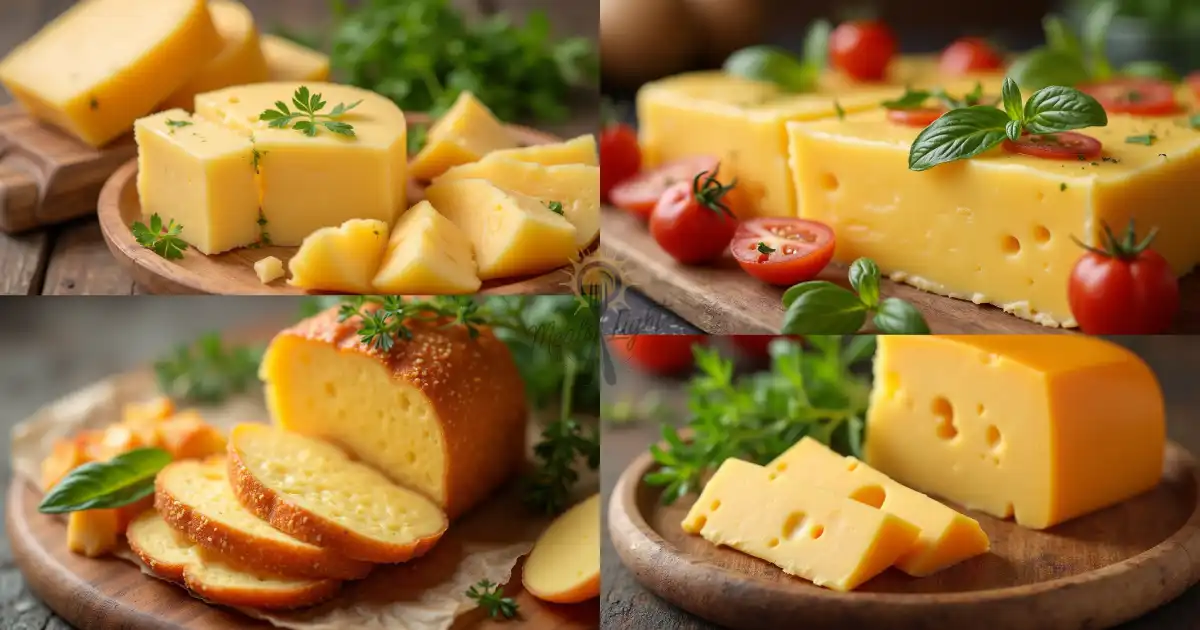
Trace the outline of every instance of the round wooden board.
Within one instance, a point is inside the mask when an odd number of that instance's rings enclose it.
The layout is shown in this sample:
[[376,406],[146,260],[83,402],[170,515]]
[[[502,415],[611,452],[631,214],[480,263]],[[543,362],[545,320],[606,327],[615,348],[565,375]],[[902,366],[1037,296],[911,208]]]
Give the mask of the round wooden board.
[[1200,579],[1200,483],[1194,458],[1174,443],[1168,445],[1162,480],[1158,488],[1120,504],[1041,532],[1022,528],[1011,522],[972,512],[991,538],[992,552],[925,578],[911,578],[892,568],[851,593],[834,592],[787,575],[769,563],[684,533],[679,525],[695,497],[686,498],[669,507],[660,504],[660,489],[641,483],[645,473],[656,467],[649,453],[643,454],[623,472],[610,498],[608,517],[612,540],[621,559],[641,584],[674,604],[711,621],[735,628],[755,629],[803,627],[807,629],[880,628],[906,630],[966,627],[976,630],[1068,630],[1105,628],[1127,621],[1169,601]]
[[[206,256],[190,247],[181,260],[166,260],[137,243],[130,229],[134,222],[143,220],[136,185],[137,163],[136,157],[116,170],[106,183],[100,194],[97,213],[104,238],[110,251],[140,286],[155,294],[223,294],[302,295],[309,292],[287,284],[284,277],[265,285],[259,280],[253,268],[254,262],[269,255],[277,256],[286,266],[298,247],[241,248],[213,256]],[[570,292],[571,273],[568,266],[540,275],[486,281],[480,289],[480,294],[561,294]],[[521,145],[549,144],[562,141],[553,135],[520,126],[508,126]],[[423,189],[410,180],[408,197],[410,205],[423,198]],[[431,118],[422,114],[407,114],[408,125],[427,124]]]

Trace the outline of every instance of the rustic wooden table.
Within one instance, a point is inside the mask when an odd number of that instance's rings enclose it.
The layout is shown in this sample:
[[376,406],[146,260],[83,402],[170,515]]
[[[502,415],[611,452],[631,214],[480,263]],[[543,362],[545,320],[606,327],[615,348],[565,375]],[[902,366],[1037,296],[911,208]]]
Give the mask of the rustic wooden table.
[[[1132,337],[1121,341],[1146,359],[1158,374],[1166,398],[1169,438],[1200,455],[1200,391],[1195,387],[1196,373],[1200,366],[1200,337]],[[621,563],[612,545],[606,526],[602,534],[602,564],[601,627],[626,630],[669,628],[680,630],[705,630],[718,627],[673,606],[640,586]],[[605,501],[625,467],[659,437],[659,417],[626,425],[605,427],[602,437],[601,483]],[[659,391],[663,405],[681,415],[684,410],[679,380],[647,377],[618,365],[615,382],[604,386],[603,399],[606,405],[619,401],[643,401],[648,392]],[[1200,626],[1200,585],[1167,605],[1123,626],[1119,630],[1194,630]]]
[[[0,233],[0,295],[126,295],[144,293],[113,257],[106,247],[97,221],[91,217],[11,236]],[[472,13],[506,11],[519,21],[531,9],[545,9],[558,35],[597,37],[599,18],[598,2],[581,0],[454,0],[455,4]],[[329,0],[242,0],[253,11],[263,32],[281,28],[300,33],[319,32],[330,22]],[[0,57],[34,33],[45,23],[73,4],[73,0],[2,0],[0,4]],[[599,112],[598,99],[584,97],[569,121],[553,125],[540,125],[547,131],[566,137],[595,131]],[[0,105],[10,102],[9,96],[0,88]]]

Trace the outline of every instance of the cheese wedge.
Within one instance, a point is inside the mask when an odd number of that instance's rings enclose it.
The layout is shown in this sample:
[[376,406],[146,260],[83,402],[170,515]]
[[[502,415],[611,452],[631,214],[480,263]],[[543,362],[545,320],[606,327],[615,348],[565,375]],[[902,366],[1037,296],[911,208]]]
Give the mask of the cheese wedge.
[[285,272],[282,261],[274,256],[268,256],[259,260],[254,263],[254,269],[259,280],[264,284],[268,284],[284,276]]
[[577,228],[564,217],[550,210],[547,203],[534,197],[503,189],[484,179],[448,179],[442,178],[426,189],[426,196],[436,209],[461,229],[473,246],[480,279],[489,279],[542,273],[565,265],[577,255]]
[[135,119],[144,116],[208,63],[223,45],[203,0],[93,0],[77,3],[0,61],[0,81],[32,116],[63,129],[92,146],[98,147],[129,131]]
[[193,116],[176,108],[140,119],[135,124],[135,135],[138,146],[138,163],[137,186],[144,220],[157,213],[165,225],[172,220],[182,227],[181,238],[204,254],[215,254],[258,241],[260,230],[257,222],[259,203],[253,165],[253,147],[246,138],[224,127]]
[[726,459],[708,483],[682,523],[683,529],[718,545],[725,545],[774,564],[785,572],[834,590],[849,591],[884,571],[910,550],[920,531],[915,526],[893,515],[826,490],[795,474],[774,471],[734,458]]
[[598,597],[600,580],[600,495],[596,494],[574,506],[554,520],[538,539],[524,565],[522,583],[531,594],[545,601],[565,604],[576,603]]
[[352,579],[364,577],[373,568],[370,563],[348,559],[328,549],[302,542],[275,529],[243,507],[231,489],[226,457],[218,456],[202,462],[194,460],[176,461],[164,468],[155,479],[155,508],[168,524],[196,544],[221,554],[242,566],[253,567],[268,573],[301,577]]
[[557,202],[562,204],[564,217],[576,228],[575,242],[577,249],[585,249],[597,238],[600,229],[599,198],[599,167],[577,164],[546,166],[540,164],[502,159],[482,161],[453,168],[437,179],[435,184],[470,179],[484,179],[507,191],[519,193],[536,198],[544,203]]
[[1002,518],[1013,517],[1020,526],[1042,529],[1120,502],[1156,486],[1161,476],[1165,445],[1164,401],[1153,372],[1133,353],[1107,341],[1085,336],[1017,335],[969,335],[965,336],[879,336],[864,455],[868,464],[902,484]]
[[272,419],[285,429],[337,443],[402,486],[416,490],[436,501],[451,518],[466,512],[506,481],[525,460],[524,438],[527,419],[524,386],[508,348],[485,326],[474,339],[462,326],[443,327],[438,323],[407,322],[413,339],[399,340],[386,352],[364,345],[358,333],[358,316],[339,323],[337,309],[330,309],[279,333],[269,345],[259,369]]
[[542,144],[494,151],[488,154],[483,160],[510,160],[548,165],[579,164],[594,166],[599,166],[595,137],[591,135],[583,135],[562,143]]
[[206,552],[170,527],[155,510],[147,510],[130,524],[126,533],[131,549],[154,574],[164,579],[181,583],[196,594],[213,603],[264,609],[285,609],[313,605],[332,597],[340,587],[339,581],[324,579],[318,580],[273,576],[236,567],[217,554]]
[[160,109],[180,108],[191,111],[194,106],[194,97],[198,94],[230,86],[266,81],[268,77],[267,64],[259,44],[259,35],[250,11],[242,3],[231,0],[208,0],[208,8],[214,25],[223,42],[221,50],[160,105]]
[[810,480],[814,485],[892,514],[917,527],[921,531],[913,546],[896,563],[897,568],[913,576],[926,576],[974,556],[985,553],[990,549],[990,542],[977,521],[943,505],[925,495],[899,484],[853,457],[843,457],[812,438],[805,437],[769,464],[768,468],[777,472],[787,472]]
[[469,91],[463,91],[450,109],[429,128],[425,145],[412,160],[409,166],[411,177],[421,181],[431,181],[450,168],[458,165],[476,161],[492,151],[516,147],[518,142],[492,112]]
[[402,215],[392,230],[382,264],[372,281],[375,291],[387,294],[435,294],[439,295],[476,293],[482,283],[477,274],[472,245],[463,232],[452,222],[436,211],[428,201],[422,201]]
[[288,281],[290,285],[312,290],[353,293],[370,293],[372,288],[371,282],[381,263],[388,240],[388,225],[380,220],[350,219],[338,227],[320,228],[304,239],[299,249],[289,262],[291,277]]
[[281,37],[264,33],[260,38],[261,49],[266,61],[270,81],[327,81],[330,71],[330,64],[328,56]]
[[246,508],[273,527],[302,541],[327,548],[346,557],[369,562],[388,563],[402,562],[425,555],[443,535],[447,526],[447,517],[434,503],[417,493],[394,484],[375,469],[351,459],[336,447],[322,440],[257,424],[242,424],[233,429],[229,443],[230,475],[234,493]]

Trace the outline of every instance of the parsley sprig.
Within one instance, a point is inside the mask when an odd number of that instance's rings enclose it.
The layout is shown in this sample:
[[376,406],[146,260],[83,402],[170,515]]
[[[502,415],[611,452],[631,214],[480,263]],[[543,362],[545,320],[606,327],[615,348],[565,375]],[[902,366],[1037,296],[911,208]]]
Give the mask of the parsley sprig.
[[464,325],[472,338],[478,334],[478,326],[491,323],[480,310],[479,303],[469,297],[459,296],[442,296],[426,299],[397,296],[372,296],[364,295],[346,299],[339,307],[338,320],[343,322],[354,317],[360,318],[358,333],[361,341],[369,347],[385,352],[392,350],[397,339],[412,339],[411,323],[417,321],[433,322],[447,320],[443,326]]
[[320,93],[310,93],[308,86],[300,86],[293,95],[292,102],[297,111],[292,111],[284,101],[277,101],[274,109],[265,110],[260,114],[259,119],[268,122],[268,127],[285,129],[290,127],[310,137],[315,137],[320,126],[336,134],[352,137],[356,135],[352,125],[335,119],[360,105],[361,100],[349,104],[339,103],[327,114],[319,113],[327,104]]
[[172,219],[164,226],[161,217],[156,213],[151,215],[148,226],[142,222],[135,222],[132,226],[131,231],[137,243],[153,251],[161,257],[170,260],[183,258],[184,251],[189,245],[180,237],[182,225],[178,224]]
[[166,357],[156,362],[154,368],[160,390],[169,397],[184,402],[209,404],[221,402],[233,394],[240,393],[256,382],[258,369],[263,350],[258,347],[230,344],[226,345],[217,333],[207,333],[191,344],[179,345]]
[[574,357],[566,357],[566,372],[561,399],[561,418],[547,425],[534,449],[535,456],[539,461],[539,465],[525,480],[523,499],[530,508],[549,514],[555,514],[563,510],[569,503],[571,490],[579,478],[575,463],[582,458],[589,468],[595,470],[599,465],[600,448],[599,437],[594,431],[589,431],[571,417],[574,389],[579,369]]
[[514,598],[503,596],[503,587],[486,579],[484,579],[469,588],[466,592],[467,597],[477,602],[478,606],[485,611],[490,618],[497,619],[501,618],[508,619],[514,618],[518,614],[519,605]]
[[895,99],[884,101],[880,104],[885,108],[891,110],[907,110],[923,108],[930,99],[936,100],[948,109],[959,109],[982,104],[984,99],[982,83],[977,82],[972,91],[959,98],[953,97],[942,88],[931,90],[916,90],[908,87],[904,94]]

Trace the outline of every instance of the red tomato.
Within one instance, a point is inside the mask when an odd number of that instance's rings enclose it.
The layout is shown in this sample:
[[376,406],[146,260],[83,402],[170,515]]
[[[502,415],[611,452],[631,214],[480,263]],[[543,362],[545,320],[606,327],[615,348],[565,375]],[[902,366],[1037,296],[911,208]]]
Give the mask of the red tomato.
[[605,337],[610,351],[628,364],[639,369],[653,374],[668,375],[675,374],[689,370],[695,364],[691,346],[698,344],[702,345],[707,343],[708,337],[704,335],[671,335],[612,335]]
[[830,35],[830,56],[833,67],[846,73],[855,79],[862,81],[879,81],[884,79],[889,62],[896,52],[897,45],[895,36],[887,25],[880,21],[865,20],[845,22],[836,27]]
[[825,268],[833,257],[835,246],[834,231],[828,226],[816,221],[794,218],[764,218],[745,221],[738,228],[731,245],[732,254],[744,271],[762,281],[770,284],[788,286],[813,279]]
[[925,127],[929,125],[945,113],[945,109],[923,107],[912,109],[896,109],[888,110],[887,115],[888,119],[899,124],[916,127]]
[[1158,79],[1133,77],[1113,79],[1105,82],[1080,85],[1077,89],[1094,97],[1108,113],[1122,113],[1146,116],[1172,115],[1178,112],[1180,108],[1175,98],[1174,88],[1171,83]]
[[1079,133],[1071,132],[1061,132],[1056,134],[1036,135],[1025,135],[1017,142],[1005,140],[1002,147],[1011,152],[1047,159],[1064,160],[1090,160],[1100,156],[1103,147],[1099,140]]
[[778,338],[784,338],[799,342],[802,337],[793,335],[733,335],[728,337],[741,353],[742,353],[752,358],[761,360],[769,357],[769,347],[772,341]]
[[974,37],[964,37],[955,41],[943,51],[940,58],[939,67],[941,73],[949,75],[963,75],[974,72],[979,72],[1002,69],[1004,62],[1003,57],[985,39]]
[[651,235],[665,251],[683,264],[702,264],[716,259],[727,249],[738,226],[737,219],[725,202],[724,196],[736,187],[736,179],[726,186],[718,178],[718,170],[695,175],[692,181],[677,183],[665,192],[651,213],[649,225]]
[[1200,100],[1200,70],[1189,75],[1185,79],[1185,83],[1189,86],[1197,100]]
[[680,182],[691,182],[698,173],[711,172],[718,167],[719,159],[711,156],[697,156],[667,163],[654,170],[646,172],[621,182],[612,189],[610,197],[612,203],[643,218],[649,218],[652,211],[667,189]]
[[1081,329],[1087,334],[1159,334],[1167,331],[1180,307],[1178,280],[1166,260],[1158,252],[1148,248],[1154,237],[1155,232],[1138,244],[1131,223],[1126,234],[1119,241],[1105,225],[1105,244],[1103,248],[1090,248],[1072,269],[1068,287],[1070,308]]
[[622,124],[613,124],[606,127],[599,136],[599,153],[601,168],[601,200],[608,203],[610,192],[616,185],[637,175],[641,167],[641,155],[636,133],[630,126]]

